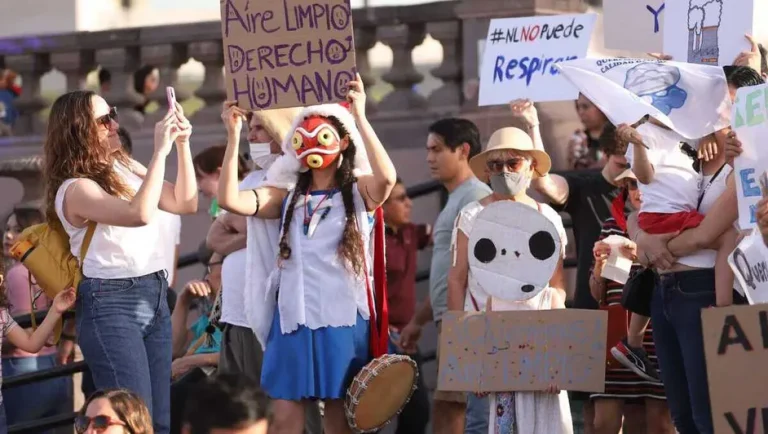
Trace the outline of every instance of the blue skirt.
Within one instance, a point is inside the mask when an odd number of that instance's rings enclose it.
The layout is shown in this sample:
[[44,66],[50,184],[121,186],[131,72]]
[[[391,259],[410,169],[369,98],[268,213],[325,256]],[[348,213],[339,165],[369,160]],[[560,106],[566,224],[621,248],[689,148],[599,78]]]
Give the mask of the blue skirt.
[[270,398],[297,401],[307,399],[343,399],[355,375],[370,361],[369,340],[370,331],[369,321],[363,319],[358,312],[356,326],[340,327],[325,327],[314,330],[302,325],[290,334],[281,333],[279,309],[275,309],[275,313],[266,345],[261,376],[261,385]]

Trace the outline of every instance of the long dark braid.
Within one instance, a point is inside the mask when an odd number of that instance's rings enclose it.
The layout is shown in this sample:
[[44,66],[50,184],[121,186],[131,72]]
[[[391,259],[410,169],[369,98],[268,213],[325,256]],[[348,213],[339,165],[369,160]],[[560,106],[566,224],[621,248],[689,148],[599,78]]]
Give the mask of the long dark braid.
[[291,195],[291,199],[289,203],[287,203],[283,223],[282,234],[279,243],[279,255],[282,260],[288,260],[291,256],[291,248],[288,242],[288,234],[294,211],[298,198],[302,192],[306,192],[310,185],[311,181],[311,171],[304,172],[300,172],[295,188]]
[[[358,275],[363,275],[363,253],[362,237],[358,229],[356,219],[353,190],[356,179],[353,174],[356,151],[356,145],[351,139],[348,132],[342,123],[334,117],[328,117],[329,121],[337,130],[340,137],[348,137],[349,145],[341,154],[342,160],[340,166],[335,173],[335,182],[341,193],[345,210],[346,220],[341,240],[338,247],[338,254],[343,258],[354,273]],[[289,226],[293,216],[293,211],[299,195],[309,188],[311,180],[311,170],[300,174],[290,202],[286,211],[283,226],[283,231],[279,245],[281,259],[286,260],[290,258],[291,252],[287,237]]]

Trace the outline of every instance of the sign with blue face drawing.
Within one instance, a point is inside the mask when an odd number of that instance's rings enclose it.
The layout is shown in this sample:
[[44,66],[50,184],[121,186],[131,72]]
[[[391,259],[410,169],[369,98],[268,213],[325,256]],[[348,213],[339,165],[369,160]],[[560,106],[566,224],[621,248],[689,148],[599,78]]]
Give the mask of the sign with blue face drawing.
[[578,98],[578,90],[562,77],[554,65],[559,62],[586,57],[596,17],[593,13],[581,15],[560,15],[517,18],[492,19],[490,23],[484,49],[480,78],[479,106],[503,104],[518,98],[528,98],[535,102],[546,101],[571,100]]
[[345,100],[349,82],[354,80],[356,72],[351,7],[347,0],[220,0],[222,33],[225,62],[225,83],[228,100],[237,100],[242,109],[255,110],[314,105]]

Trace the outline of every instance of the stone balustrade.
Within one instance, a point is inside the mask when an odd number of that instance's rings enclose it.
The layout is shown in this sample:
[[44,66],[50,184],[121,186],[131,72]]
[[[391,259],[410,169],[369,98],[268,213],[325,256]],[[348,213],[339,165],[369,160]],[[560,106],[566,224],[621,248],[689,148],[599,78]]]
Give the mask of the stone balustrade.
[[[115,30],[0,39],[0,65],[16,70],[22,78],[23,92],[17,103],[20,116],[14,129],[14,135],[38,135],[44,131],[44,120],[40,114],[48,104],[41,94],[41,77],[54,69],[66,76],[66,91],[83,89],[87,75],[101,66],[112,73],[112,86],[104,97],[121,112],[121,124],[134,131],[154,121],[151,115],[144,119],[130,109],[140,101],[133,88],[132,75],[141,65],[152,64],[160,69],[161,85],[151,99],[165,106],[165,86],[176,86],[178,101],[191,97],[178,89],[178,70],[192,58],[204,66],[204,80],[193,94],[204,102],[204,107],[195,113],[192,120],[196,125],[219,121],[221,103],[226,97],[223,72],[224,60],[220,21]],[[357,65],[364,82],[371,84],[374,79],[368,60],[368,52],[378,41],[390,47],[393,53],[392,66],[381,78],[394,89],[377,103],[371,102],[371,112],[384,117],[401,117],[406,112],[429,112],[431,108],[444,113],[458,110],[462,101],[462,25],[455,13],[455,2],[439,2],[419,5],[357,9],[353,11]],[[415,69],[411,51],[423,42],[428,33],[443,45],[443,62],[431,72],[443,84],[427,98],[417,93],[413,87],[425,78]],[[124,115],[134,113],[138,118],[125,119]]]

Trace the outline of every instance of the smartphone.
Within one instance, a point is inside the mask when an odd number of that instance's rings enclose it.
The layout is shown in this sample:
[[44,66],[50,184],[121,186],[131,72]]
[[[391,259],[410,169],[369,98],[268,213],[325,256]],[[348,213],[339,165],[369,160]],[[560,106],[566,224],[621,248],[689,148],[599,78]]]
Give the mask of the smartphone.
[[176,98],[175,91],[173,87],[168,86],[166,89],[167,99],[169,110],[175,111],[176,103]]

